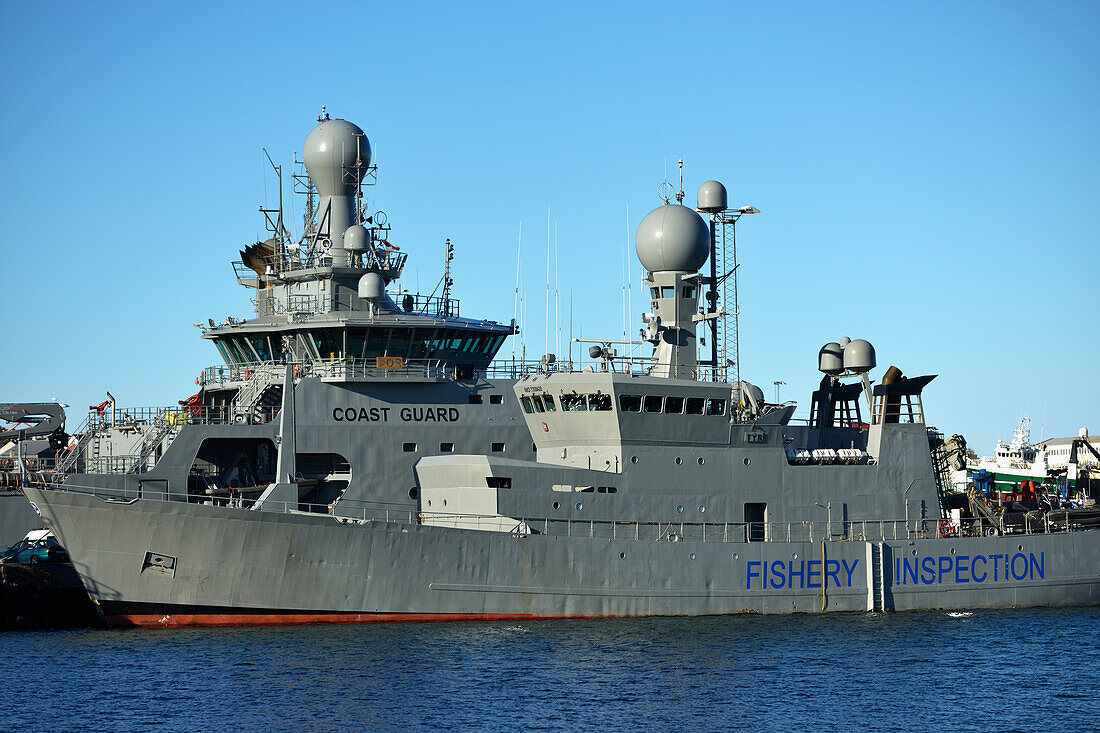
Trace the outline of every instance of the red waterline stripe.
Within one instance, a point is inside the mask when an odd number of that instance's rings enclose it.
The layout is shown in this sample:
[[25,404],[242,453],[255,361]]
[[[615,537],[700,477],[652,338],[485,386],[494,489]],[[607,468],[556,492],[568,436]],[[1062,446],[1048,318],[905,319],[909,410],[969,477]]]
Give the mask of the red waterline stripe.
[[229,613],[189,614],[122,614],[104,616],[108,626],[118,627],[167,628],[190,627],[290,625],[425,622],[483,621],[498,621],[552,619],[613,618],[608,615],[571,615],[501,614],[415,613],[326,613],[270,614]]

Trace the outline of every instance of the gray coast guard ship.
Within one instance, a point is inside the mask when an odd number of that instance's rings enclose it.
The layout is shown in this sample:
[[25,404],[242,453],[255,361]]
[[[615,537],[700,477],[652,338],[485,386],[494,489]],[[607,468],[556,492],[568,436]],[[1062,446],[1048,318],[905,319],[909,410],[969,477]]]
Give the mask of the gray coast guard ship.
[[[369,147],[359,128],[341,120],[323,120],[306,139],[304,159],[319,200],[297,253],[291,253],[278,220],[272,240],[245,251],[241,281],[257,290],[258,318],[208,328],[228,364],[205,375],[200,393],[178,409],[122,418],[113,405],[88,426],[68,466],[24,491],[69,551],[89,593],[111,624],[148,626],[956,609],[1100,602],[1100,539],[1091,513],[1068,506],[997,507],[974,495],[969,512],[951,511],[945,499],[948,477],[939,434],[925,425],[922,394],[933,376],[906,378],[893,366],[875,383],[876,354],[868,341],[841,339],[817,352],[822,379],[805,422],[793,420],[794,404],[767,404],[760,389],[726,375],[713,346],[709,362],[698,360],[697,329],[722,320],[717,293],[729,280],[715,269],[716,229],[733,218],[721,183],[703,183],[696,211],[668,200],[639,223],[635,244],[652,296],[641,339],[652,347],[651,357],[620,357],[607,341],[590,349],[594,362],[581,370],[546,357],[514,378],[491,379],[490,361],[513,326],[458,318],[450,300],[393,302],[384,290],[403,265],[355,194],[369,167]],[[128,459],[103,454],[129,439]],[[710,276],[698,272],[710,257]]]

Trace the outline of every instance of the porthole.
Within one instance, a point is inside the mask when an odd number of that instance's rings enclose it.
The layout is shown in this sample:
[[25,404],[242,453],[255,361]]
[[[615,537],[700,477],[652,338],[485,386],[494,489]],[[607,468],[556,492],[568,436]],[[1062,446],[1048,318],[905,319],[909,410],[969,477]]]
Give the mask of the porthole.
[[698,509],[699,513],[705,513],[706,510],[705,506],[699,506]]
[[732,559],[737,560],[739,559],[739,555],[738,553],[734,553],[732,556]]
[[677,505],[676,508],[676,512],[678,513],[682,513],[684,508],[683,507],[682,505]]
[[429,507],[432,506],[432,501],[428,499],[427,504]]
[[704,459],[703,457],[699,457],[698,460],[698,464],[702,466],[703,464],[704,466]]
[[691,560],[695,560],[696,558],[696,557],[695,553],[690,553],[689,555],[689,559]]
[[1024,548],[1023,547],[1022,545],[1018,545],[1018,551],[1022,552]]
[[743,463],[745,466],[749,466],[750,464],[750,460],[747,456],[743,459]]
[[917,550],[915,549],[912,550],[912,555],[915,556],[917,555]]
[[446,507],[448,503],[446,499],[444,499],[443,502],[443,506]]
[[637,456],[632,456],[631,459],[631,463],[633,464],[637,464],[638,460]]
[[798,555],[797,553],[793,553],[792,555],[792,559],[798,559]]
[[554,501],[552,506],[556,511],[556,509],[560,509],[560,505],[559,502]]
[[625,559],[626,558],[626,554],[625,552],[621,552],[620,551],[619,556],[621,559]]
[[950,551],[952,555],[956,555],[956,548],[952,547]]
[[579,502],[575,504],[575,508],[578,510],[582,510],[584,508],[583,507],[582,503]]
[[682,457],[678,457],[680,456],[676,457],[675,462],[677,465],[681,465],[683,461]]
[[418,491],[417,487],[411,487],[408,493],[409,493],[410,498],[415,499],[418,497]]

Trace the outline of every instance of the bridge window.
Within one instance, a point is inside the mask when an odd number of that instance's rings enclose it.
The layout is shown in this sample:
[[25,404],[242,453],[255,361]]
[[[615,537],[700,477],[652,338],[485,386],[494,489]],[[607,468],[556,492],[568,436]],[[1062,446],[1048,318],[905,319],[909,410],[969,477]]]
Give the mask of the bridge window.
[[684,409],[684,398],[676,396],[668,396],[665,401],[664,412],[667,414],[682,414]]
[[725,412],[725,399],[707,399],[706,404],[706,415],[723,415]]
[[612,400],[610,394],[597,393],[595,394],[588,395],[589,407],[591,410],[598,411],[608,411],[612,410]]
[[531,398],[527,396],[521,396],[521,402],[522,406],[525,413],[530,414],[534,412],[534,409]]
[[642,399],[641,396],[622,394],[619,397],[619,401],[620,411],[625,412],[641,412]]
[[315,329],[312,333],[316,348],[319,354],[322,359],[338,358],[342,358],[343,354],[343,334],[340,329],[330,328],[325,329]]
[[686,398],[686,413],[692,415],[700,415],[704,414],[704,408],[705,402],[704,398]]
[[584,396],[575,394],[563,394],[560,398],[561,406],[563,411],[585,411],[588,409]]
[[536,413],[542,413],[546,411],[545,406],[542,400],[540,395],[536,395],[531,398],[531,400]]
[[555,411],[555,406],[554,399],[550,394],[541,395],[545,403],[546,409],[549,413]]
[[649,413],[658,413],[662,411],[663,397],[650,395],[644,398],[644,412]]
[[246,338],[261,361],[271,361],[271,353],[266,336],[250,336]]

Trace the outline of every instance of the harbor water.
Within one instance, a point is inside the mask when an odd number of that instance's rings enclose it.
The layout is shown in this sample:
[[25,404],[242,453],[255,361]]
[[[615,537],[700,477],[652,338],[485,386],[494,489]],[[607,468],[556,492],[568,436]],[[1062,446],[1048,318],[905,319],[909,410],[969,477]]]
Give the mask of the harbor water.
[[7,730],[604,730],[840,730],[1065,731],[1095,730],[1100,723],[1100,608],[1079,609],[901,613],[629,619],[539,622],[455,623],[121,631],[8,632],[0,634],[0,664],[7,674],[0,695],[0,711]]

